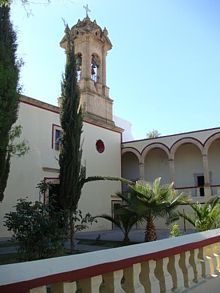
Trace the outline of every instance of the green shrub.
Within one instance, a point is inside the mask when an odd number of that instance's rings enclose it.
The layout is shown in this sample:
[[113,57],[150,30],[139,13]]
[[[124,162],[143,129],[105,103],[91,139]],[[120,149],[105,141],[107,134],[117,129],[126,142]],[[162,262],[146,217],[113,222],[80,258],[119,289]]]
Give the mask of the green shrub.
[[19,199],[15,207],[17,211],[10,212],[5,215],[5,220],[4,224],[8,229],[8,230],[13,232],[13,239],[19,244],[18,253],[19,259],[24,260],[32,260],[45,258],[55,256],[62,255],[64,251],[64,241],[66,237],[67,230],[64,212],[57,209],[51,197],[49,204],[44,204],[38,201],[34,203],[25,199]]
[[179,228],[179,225],[175,223],[176,224],[173,224],[170,230],[170,238],[181,236],[182,236],[182,233]]
[[220,214],[219,199],[218,197],[214,197],[209,200],[203,204],[197,202],[190,205],[193,211],[193,213],[187,214],[180,212],[179,211],[179,215],[185,219],[193,226],[194,226],[195,230],[199,232],[219,228],[220,226]]

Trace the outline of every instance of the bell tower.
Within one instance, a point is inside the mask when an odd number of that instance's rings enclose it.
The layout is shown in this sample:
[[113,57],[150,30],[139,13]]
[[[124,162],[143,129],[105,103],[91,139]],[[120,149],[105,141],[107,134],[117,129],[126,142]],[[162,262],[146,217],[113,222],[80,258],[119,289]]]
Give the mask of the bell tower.
[[[113,119],[112,110],[113,100],[109,98],[109,89],[106,84],[106,60],[107,52],[113,47],[108,37],[108,32],[106,28],[102,29],[97,24],[95,20],[91,21],[87,14],[83,20],[78,20],[77,24],[71,28],[71,37],[74,42],[77,71],[77,77],[81,93],[81,105],[83,106],[85,119],[95,123],[107,125],[113,127],[115,126]],[[65,36],[60,43],[61,48],[67,49]]]

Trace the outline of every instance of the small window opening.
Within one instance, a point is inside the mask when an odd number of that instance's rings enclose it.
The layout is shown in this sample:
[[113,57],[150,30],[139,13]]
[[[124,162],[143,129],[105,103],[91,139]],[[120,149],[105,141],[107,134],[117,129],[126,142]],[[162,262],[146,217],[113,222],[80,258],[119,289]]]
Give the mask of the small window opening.
[[204,187],[205,180],[204,182],[204,176],[200,175],[201,176],[197,176],[197,185],[199,189],[199,192],[200,196],[205,196]]
[[99,59],[97,55],[93,54],[92,56],[91,63],[91,75],[92,81],[93,79],[96,83],[98,80],[98,69],[100,64]]
[[81,78],[81,74],[82,62],[82,54],[80,53],[79,52],[76,56],[76,66],[77,80],[78,82]]
[[55,151],[56,149],[58,151],[60,148],[61,142],[62,134],[61,130],[57,129],[55,129],[55,145],[54,143],[55,147]]

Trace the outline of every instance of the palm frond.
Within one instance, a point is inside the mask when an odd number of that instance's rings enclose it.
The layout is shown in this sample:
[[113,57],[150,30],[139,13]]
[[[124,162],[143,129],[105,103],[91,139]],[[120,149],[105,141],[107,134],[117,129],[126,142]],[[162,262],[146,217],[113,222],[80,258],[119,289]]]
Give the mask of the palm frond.
[[120,228],[120,222],[111,216],[106,214],[101,214],[103,215],[99,215],[93,218],[100,218],[105,219],[111,222],[116,225],[116,226]]

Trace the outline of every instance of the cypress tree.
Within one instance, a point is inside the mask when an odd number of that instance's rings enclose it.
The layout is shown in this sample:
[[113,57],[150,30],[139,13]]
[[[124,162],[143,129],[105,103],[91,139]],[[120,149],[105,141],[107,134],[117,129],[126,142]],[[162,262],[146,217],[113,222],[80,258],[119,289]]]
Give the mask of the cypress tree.
[[76,211],[81,194],[81,191],[84,184],[89,182],[103,180],[121,181],[125,183],[134,184],[126,179],[115,177],[91,176],[86,178],[86,168],[81,165],[82,152],[81,139],[83,120],[82,110],[80,104],[80,91],[77,82],[76,64],[75,59],[74,43],[71,37],[69,28],[66,25],[65,35],[67,46],[66,51],[67,57],[65,71],[61,86],[61,108],[60,116],[62,132],[61,148],[59,157],[60,173],[59,177],[60,181],[60,185],[58,193],[58,206],[64,210],[68,216],[70,231],[70,244],[71,252],[73,252],[74,246],[73,238],[74,236],[74,212]]
[[76,210],[81,193],[81,179],[85,174],[84,168],[81,165],[82,150],[81,145],[81,137],[83,121],[81,108],[80,105],[80,91],[77,83],[75,59],[74,44],[70,37],[70,31],[67,26],[65,30],[66,35],[67,47],[66,51],[67,57],[66,65],[61,88],[61,111],[60,115],[62,131],[62,138],[61,149],[59,158],[60,170],[60,179],[59,202],[63,209],[67,211],[70,225],[70,236],[71,250],[73,250],[73,243],[74,223],[73,214]]
[[81,137],[83,121],[81,108],[80,105],[80,91],[77,83],[74,45],[70,38],[70,32],[68,27],[66,27],[67,51],[66,49],[67,59],[66,66],[61,88],[62,89],[61,100],[61,111],[60,116],[62,131],[62,141],[59,159],[60,169],[60,202],[64,209],[70,208],[75,212],[81,193],[80,180],[82,171],[81,164],[82,149],[81,146]]
[[19,77],[20,63],[17,61],[16,56],[17,45],[16,42],[16,34],[13,29],[12,24],[10,20],[10,6],[2,6],[0,9],[0,201],[2,201],[4,197],[4,190],[5,190],[10,169],[10,161],[11,153],[8,147],[10,140],[10,133],[12,126],[17,120],[17,114],[19,102]]

